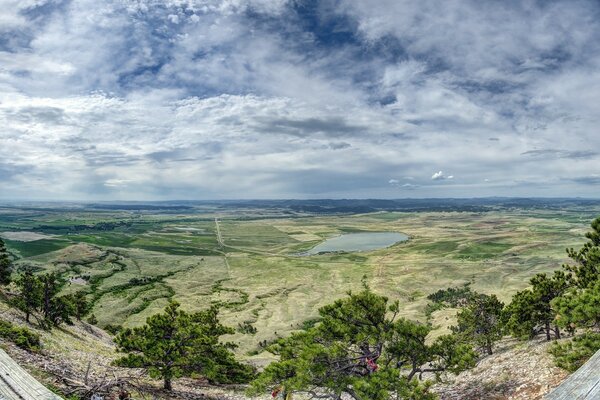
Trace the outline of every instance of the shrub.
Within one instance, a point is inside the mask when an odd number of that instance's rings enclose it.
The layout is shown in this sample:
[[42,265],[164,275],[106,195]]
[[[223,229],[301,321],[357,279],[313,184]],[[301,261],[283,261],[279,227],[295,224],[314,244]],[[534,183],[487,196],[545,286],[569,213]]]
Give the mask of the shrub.
[[573,372],[583,365],[594,353],[600,349],[600,333],[587,333],[583,335],[576,337],[565,343],[554,343],[549,351],[554,357],[556,365],[571,372]]
[[41,344],[39,335],[26,328],[16,326],[9,322],[8,321],[0,320],[0,336],[12,342],[19,347],[31,351],[36,351],[40,349]]

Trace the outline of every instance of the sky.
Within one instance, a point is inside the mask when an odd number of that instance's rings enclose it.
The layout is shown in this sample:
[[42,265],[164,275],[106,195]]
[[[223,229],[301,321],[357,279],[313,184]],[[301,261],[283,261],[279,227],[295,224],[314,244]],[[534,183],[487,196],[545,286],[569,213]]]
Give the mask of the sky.
[[600,1],[537,1],[277,0],[0,0],[0,199],[57,200],[152,200],[185,199],[479,197],[489,196],[600,197]]

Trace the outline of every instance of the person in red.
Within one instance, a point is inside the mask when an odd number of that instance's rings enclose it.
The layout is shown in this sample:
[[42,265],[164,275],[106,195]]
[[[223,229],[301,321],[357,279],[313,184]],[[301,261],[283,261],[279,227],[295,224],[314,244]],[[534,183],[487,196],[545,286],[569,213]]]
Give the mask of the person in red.
[[367,367],[371,372],[375,372],[378,370],[378,366],[376,363],[376,362],[369,358],[366,359]]

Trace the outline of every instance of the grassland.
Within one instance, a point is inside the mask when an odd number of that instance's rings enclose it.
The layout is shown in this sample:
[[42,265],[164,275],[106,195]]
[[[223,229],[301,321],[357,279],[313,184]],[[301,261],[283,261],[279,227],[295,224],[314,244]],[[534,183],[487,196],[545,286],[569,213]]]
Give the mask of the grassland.
[[[580,246],[596,210],[509,209],[485,212],[382,212],[356,215],[294,216],[260,214],[254,217],[237,213],[218,215],[223,245],[216,238],[215,214],[169,214],[114,211],[93,212],[77,210],[61,211],[0,209],[0,231],[28,231],[51,234],[53,238],[27,242],[7,241],[8,248],[18,259],[17,266],[31,265],[40,269],[58,271],[70,282],[64,291],[85,290],[101,326],[108,324],[139,325],[148,316],[161,310],[170,299],[178,300],[188,310],[202,309],[214,304],[221,306],[222,322],[240,329],[231,339],[239,344],[238,353],[261,363],[267,359],[258,343],[283,336],[315,318],[319,307],[359,287],[364,276],[375,291],[400,300],[404,317],[423,320],[427,294],[439,289],[471,282],[475,290],[496,294],[505,301],[515,292],[526,287],[528,278],[536,273],[552,271],[566,261],[564,248]],[[388,231],[403,232],[411,237],[408,242],[372,252],[325,254],[303,257],[295,255],[330,237],[344,232]],[[254,334],[246,334],[248,325],[256,329]],[[448,316],[437,316],[440,323]]]

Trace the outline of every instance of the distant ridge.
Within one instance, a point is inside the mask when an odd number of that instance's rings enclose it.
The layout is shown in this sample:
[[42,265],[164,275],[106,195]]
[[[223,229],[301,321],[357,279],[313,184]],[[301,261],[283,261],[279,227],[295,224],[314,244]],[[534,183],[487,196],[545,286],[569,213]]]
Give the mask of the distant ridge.
[[566,206],[577,207],[596,206],[600,205],[600,199],[562,198],[525,198],[490,197],[486,198],[434,198],[412,199],[300,199],[246,200],[189,200],[146,202],[101,202],[84,205],[92,209],[121,210],[152,210],[161,211],[189,210],[208,206],[227,209],[269,208],[274,209],[286,209],[293,212],[316,213],[365,213],[381,211],[398,211],[405,212],[428,211],[459,211],[482,212],[500,208],[533,208],[558,209]]

